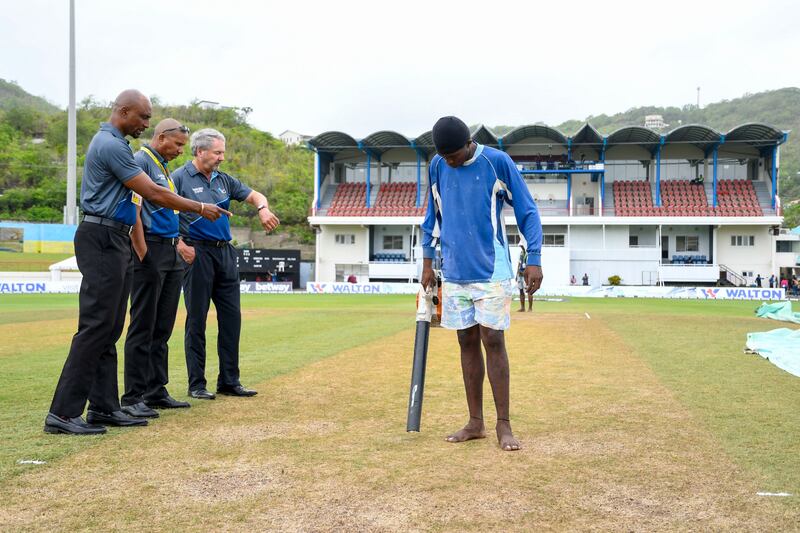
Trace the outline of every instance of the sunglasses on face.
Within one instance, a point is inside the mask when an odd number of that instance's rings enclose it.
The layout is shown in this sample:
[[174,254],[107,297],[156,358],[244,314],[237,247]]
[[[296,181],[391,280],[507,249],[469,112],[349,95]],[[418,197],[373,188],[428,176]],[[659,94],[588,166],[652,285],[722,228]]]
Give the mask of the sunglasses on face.
[[190,129],[187,127],[183,125],[180,126],[171,128],[164,130],[160,133],[165,134],[172,131],[179,131],[183,133],[188,134],[190,133]]

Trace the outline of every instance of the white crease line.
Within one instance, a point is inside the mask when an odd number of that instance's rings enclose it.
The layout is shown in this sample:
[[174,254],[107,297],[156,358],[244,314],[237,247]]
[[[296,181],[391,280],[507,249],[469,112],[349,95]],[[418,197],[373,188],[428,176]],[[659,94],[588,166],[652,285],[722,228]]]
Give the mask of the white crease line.
[[41,465],[46,464],[46,461],[38,460],[18,460],[17,463],[20,464],[24,464]]
[[789,497],[793,495],[791,493],[783,492],[774,493],[772,492],[757,492],[758,497],[759,496],[780,497]]
[[591,319],[590,315],[586,312],[585,311],[585,315],[587,319]]

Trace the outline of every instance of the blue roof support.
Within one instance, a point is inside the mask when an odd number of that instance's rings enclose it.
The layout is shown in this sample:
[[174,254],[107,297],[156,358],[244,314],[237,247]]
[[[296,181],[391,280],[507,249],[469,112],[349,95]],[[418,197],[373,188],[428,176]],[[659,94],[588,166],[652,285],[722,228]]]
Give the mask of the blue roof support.
[[424,154],[416,145],[413,140],[409,143],[415,152],[417,157],[416,190],[416,196],[415,207],[421,207],[421,160]]
[[367,150],[366,152],[367,156],[366,186],[366,207],[370,209],[371,184],[371,152]]
[[778,146],[777,144],[773,146],[772,153],[771,175],[772,181],[772,191],[771,199],[772,210],[776,209],[777,197],[777,158]]
[[718,187],[718,145],[715,145],[712,151],[713,161],[713,186],[712,201],[712,205],[715,209],[718,205],[718,197],[717,193]]
[[498,147],[501,151],[505,151],[505,149],[503,143],[502,138],[498,138]]
[[661,134],[659,144],[656,150],[656,195],[655,197],[656,207],[661,207],[660,180],[661,149],[665,142],[665,136]]
[[572,150],[571,152],[572,144],[572,137],[568,137],[567,140],[567,162],[571,162],[572,160]]
[[572,216],[571,201],[571,174],[573,173],[569,173],[568,175],[567,173],[567,200],[568,216]]
[[601,198],[599,203],[601,207],[600,216],[603,216],[603,212],[605,208],[605,206],[603,202],[604,198],[605,186],[605,172],[604,170],[605,154],[607,143],[607,137],[603,137],[603,143],[600,154],[600,161],[603,166],[603,172],[599,174],[600,184],[600,194]]
[[[371,207],[370,203],[371,187],[371,160],[374,155],[370,149],[364,146],[363,141],[358,141],[358,148],[362,151],[367,155],[366,184],[366,197],[365,201],[367,209]],[[380,163],[380,156],[374,158]]]
[[713,152],[713,178],[712,201],[712,205],[715,209],[718,205],[718,150],[719,146],[725,142],[725,135],[720,135],[720,141],[714,145],[712,152]]
[[417,160],[416,161],[417,164],[416,169],[416,194],[415,207],[418,208],[420,207],[421,190],[421,156],[419,152],[420,151],[416,151]]
[[316,192],[317,196],[316,201],[316,209],[320,209],[321,205],[321,193],[322,171],[322,164],[321,157],[318,151],[314,150],[315,151],[316,167]]

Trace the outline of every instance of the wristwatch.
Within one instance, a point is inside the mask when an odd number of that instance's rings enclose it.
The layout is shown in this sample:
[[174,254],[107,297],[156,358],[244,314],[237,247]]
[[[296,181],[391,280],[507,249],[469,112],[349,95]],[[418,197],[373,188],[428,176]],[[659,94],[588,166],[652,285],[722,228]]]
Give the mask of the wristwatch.
[[267,206],[266,204],[260,204],[257,208],[257,212],[259,212],[263,209],[268,207]]

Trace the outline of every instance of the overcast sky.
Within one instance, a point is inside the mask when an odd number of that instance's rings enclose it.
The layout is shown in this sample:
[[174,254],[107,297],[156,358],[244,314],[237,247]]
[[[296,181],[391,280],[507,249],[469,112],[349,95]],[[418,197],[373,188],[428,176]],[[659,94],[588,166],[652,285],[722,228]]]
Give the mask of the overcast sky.
[[[139,1],[76,0],[77,78],[78,101],[89,95],[110,102],[122,88],[137,88],[168,103],[183,104],[195,99],[218,101],[224,105],[253,107],[250,123],[277,135],[287,128],[311,135],[337,129],[359,137],[386,128],[412,137],[428,130],[440,115],[456,114],[470,123],[517,125],[541,121],[554,125],[568,119],[621,111],[640,105],[682,105],[695,102],[697,85],[701,86],[701,104],[753,92],[800,85],[800,1],[672,1],[668,2],[490,1],[280,1]],[[28,0],[3,3],[0,19],[0,77],[17,82],[26,90],[65,108],[68,98],[68,0]]]

